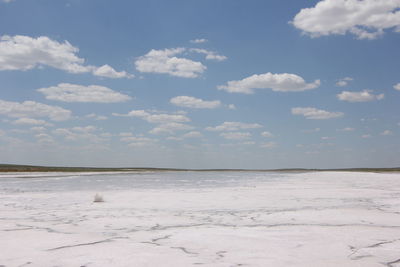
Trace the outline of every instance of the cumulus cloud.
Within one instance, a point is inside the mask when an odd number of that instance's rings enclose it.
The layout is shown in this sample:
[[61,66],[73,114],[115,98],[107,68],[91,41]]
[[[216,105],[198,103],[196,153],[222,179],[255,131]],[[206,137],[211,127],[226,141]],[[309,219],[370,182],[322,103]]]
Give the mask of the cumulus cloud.
[[253,129],[260,128],[263,126],[261,125],[256,123],[248,124],[250,123],[234,122],[225,122],[220,125],[213,127],[207,127],[206,130],[209,131],[236,131],[246,129]]
[[42,133],[46,131],[47,129],[45,127],[41,126],[36,126],[29,129],[32,130],[30,131]]
[[206,66],[205,66],[200,62],[195,61],[185,58],[176,56],[185,52],[187,50],[184,48],[175,48],[171,49],[157,50],[152,50],[145,55],[138,58],[135,62],[136,69],[141,72],[150,73],[161,73],[168,74],[173,76],[189,78],[196,78],[206,70]]
[[94,113],[91,113],[87,115],[86,114],[85,118],[88,118],[96,120],[106,120],[109,118],[107,117],[108,116],[98,115]]
[[365,91],[358,92],[354,92],[344,91],[337,95],[338,99],[342,101],[353,102],[368,102],[376,100],[381,100],[384,98],[384,94],[375,95],[371,93],[373,91],[367,90],[363,90]]
[[261,144],[261,147],[264,148],[273,148],[277,146],[278,145],[274,142],[269,142]]
[[127,114],[123,114],[113,113],[114,116],[132,117],[136,117],[144,120],[150,123],[159,124],[159,125],[151,130],[150,133],[155,134],[172,134],[177,131],[190,130],[194,127],[183,123],[191,121],[188,117],[183,114],[172,114],[162,113],[155,111],[137,110],[133,110]]
[[178,122],[189,122],[190,120],[189,118],[182,114],[173,114],[159,113],[155,113],[150,111],[140,110],[133,110],[127,114],[121,114],[113,113],[114,116],[136,117],[140,118],[150,123],[159,123]]
[[393,88],[400,91],[400,83],[399,83],[395,85],[394,84]]
[[204,49],[193,48],[189,50],[192,52],[198,53],[200,54],[204,54],[206,56],[206,60],[210,60],[223,61],[227,59],[227,57],[223,55],[221,55],[213,51],[211,51]]
[[228,104],[227,107],[228,109],[235,110],[236,108],[237,107],[233,104]]
[[12,102],[8,101],[0,100],[0,115],[5,115],[9,117],[16,118],[23,118],[42,117],[46,117],[54,121],[62,121],[70,119],[71,115],[71,111],[65,109],[57,106],[53,106],[40,103],[32,101],[25,101],[21,103],[17,102]]
[[213,101],[206,101],[198,98],[187,96],[178,96],[170,99],[170,103],[171,103],[177,106],[189,108],[204,109],[212,109],[217,108],[221,106],[221,102],[217,100]]
[[76,126],[71,128],[73,131],[83,133],[88,133],[93,132],[97,130],[98,130],[97,127],[90,125],[86,126]]
[[36,119],[30,118],[19,118],[13,122],[13,124],[20,125],[52,125],[47,122],[43,120]]
[[306,83],[304,79],[298,75],[286,73],[278,74],[268,73],[258,75],[256,74],[248,77],[241,80],[233,81],[228,81],[226,85],[218,86],[218,89],[226,91],[232,93],[241,93],[250,94],[254,93],[254,89],[272,89],[273,91],[286,92],[296,92],[314,89],[320,85],[320,80],[316,80],[311,83]]
[[106,77],[117,78],[130,77],[130,75],[125,72],[117,72],[112,67],[105,65],[99,68],[95,66],[85,65],[85,60],[77,56],[79,49],[73,46],[67,41],[61,43],[44,36],[36,38],[21,35],[11,36],[5,35],[0,37],[0,70],[29,70],[43,65],[66,71],[70,73],[83,73],[92,72],[94,75]]
[[40,134],[36,134],[35,137],[39,143],[44,144],[52,144],[56,142],[54,140],[53,137],[48,134],[44,133],[38,133]]
[[154,128],[149,132],[152,134],[173,134],[177,131],[181,131],[192,130],[194,127],[191,126],[186,124],[174,122],[171,122],[167,123],[163,123],[158,126]]
[[294,26],[310,36],[315,37],[331,35],[343,35],[347,33],[353,34],[359,39],[374,39],[383,34],[385,30],[392,29],[396,32],[400,32],[400,0],[324,0],[317,3],[314,7],[302,9],[294,18],[292,22]]
[[124,71],[118,72],[115,70],[110,66],[106,64],[98,68],[93,70],[93,74],[97,76],[111,78],[132,78],[135,76]]
[[381,135],[386,136],[394,135],[393,134],[393,132],[389,130],[386,130],[382,132]]
[[261,133],[261,136],[269,138],[274,136],[272,135],[274,134],[269,133],[271,132],[265,131]]
[[59,101],[66,102],[84,102],[107,103],[112,103],[128,101],[131,97],[112,90],[108,88],[103,86],[93,85],[87,86],[65,83],[61,83],[56,86],[46,88],[42,88],[37,90],[45,95],[46,99]]
[[200,138],[204,136],[199,132],[197,131],[192,131],[190,132],[189,132],[183,135],[182,137],[185,138]]
[[123,142],[136,143],[152,143],[158,141],[157,139],[154,139],[141,136],[126,136],[119,139]]
[[195,39],[189,41],[192,43],[199,44],[201,43],[205,43],[209,41],[208,40],[203,38],[199,39]]
[[347,127],[340,129],[337,131],[344,132],[348,132],[355,131],[355,128]]
[[224,132],[220,134],[220,136],[226,139],[231,140],[238,140],[249,139],[251,137],[251,133],[247,132]]
[[353,78],[349,77],[344,77],[346,78],[342,78],[337,81],[336,86],[340,87],[344,87],[347,86],[350,81],[353,81]]
[[291,111],[293,115],[301,115],[305,117],[307,119],[315,119],[319,120],[324,119],[328,119],[341,117],[345,114],[341,112],[331,112],[314,108],[310,107],[295,107],[297,108],[292,108]]
[[84,60],[75,54],[80,50],[73,46],[68,42],[60,43],[45,36],[34,38],[20,35],[10,36],[5,35],[0,37],[0,70],[27,70],[32,69],[40,65],[47,65],[55,68],[64,70],[68,72],[75,73],[89,72],[91,67],[83,66]]
[[99,129],[97,127],[90,125],[86,126],[80,126],[69,128],[58,128],[52,131],[53,134],[56,135],[64,137],[66,140],[73,141],[85,140],[94,143],[101,143],[106,142],[108,138],[107,134],[101,133],[99,133]]

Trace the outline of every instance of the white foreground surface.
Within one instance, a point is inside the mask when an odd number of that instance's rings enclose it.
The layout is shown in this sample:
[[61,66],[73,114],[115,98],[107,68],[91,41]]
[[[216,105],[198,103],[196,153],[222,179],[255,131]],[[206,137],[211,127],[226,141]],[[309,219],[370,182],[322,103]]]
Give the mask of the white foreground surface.
[[[0,177],[0,266],[88,266],[265,266],[400,266],[400,174],[325,172],[316,173],[278,174],[251,172],[188,172],[180,173],[163,173],[98,175],[21,178]],[[93,203],[95,193],[100,193],[104,198],[104,203]]]

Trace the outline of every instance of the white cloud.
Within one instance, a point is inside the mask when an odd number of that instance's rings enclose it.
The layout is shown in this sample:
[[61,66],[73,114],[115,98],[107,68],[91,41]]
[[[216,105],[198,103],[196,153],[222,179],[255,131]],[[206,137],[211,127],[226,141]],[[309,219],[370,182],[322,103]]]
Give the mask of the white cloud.
[[274,136],[272,135],[274,134],[269,133],[271,132],[265,131],[261,133],[261,136],[269,138]]
[[249,139],[251,136],[252,135],[248,132],[223,132],[225,133],[221,133],[220,136],[226,139],[231,140],[238,140]]
[[193,127],[184,123],[191,120],[183,114],[171,114],[161,113],[157,111],[133,110],[127,114],[121,114],[113,113],[114,116],[131,117],[137,117],[142,119],[150,123],[159,124],[159,125],[151,130],[150,133],[155,134],[172,134],[176,132],[176,131],[191,130],[193,129]]
[[67,41],[61,43],[44,36],[34,38],[27,36],[20,35],[12,36],[5,35],[0,37],[0,70],[28,70],[45,65],[72,73],[84,73],[91,72],[95,75],[99,76],[116,78],[129,77],[130,75],[125,72],[116,72],[112,67],[105,65],[99,68],[95,66],[84,65],[85,61],[84,59],[77,56],[79,49],[73,46]]
[[137,117],[147,121],[147,122],[152,123],[156,123],[183,122],[189,122],[190,120],[189,118],[182,114],[175,114],[155,113],[151,113],[151,111],[139,110],[133,110],[127,114],[121,114],[113,113],[114,116],[133,117]]
[[51,120],[56,121],[62,121],[70,119],[71,115],[71,111],[65,109],[57,106],[52,106],[32,101],[25,101],[21,103],[17,102],[12,102],[0,100],[0,114],[3,115],[14,118],[22,118],[43,117],[47,117]]
[[314,89],[320,85],[320,80],[316,80],[311,83],[306,83],[304,79],[298,75],[286,73],[278,74],[268,73],[258,75],[256,74],[248,77],[241,80],[233,81],[228,81],[226,85],[218,86],[218,89],[227,91],[233,93],[241,93],[250,94],[254,93],[253,89],[272,89],[273,91],[286,92],[296,92]]
[[228,109],[235,110],[236,108],[237,107],[233,104],[228,104],[227,107]]
[[133,142],[128,144],[129,147],[137,147],[152,146],[156,143],[154,141],[152,142]]
[[105,135],[97,132],[100,130],[94,126],[90,125],[87,125],[89,126],[66,128],[58,128],[52,131],[52,133],[56,135],[63,136],[66,140],[75,141],[83,140],[88,141],[92,143],[104,143],[108,138],[106,133]]
[[381,135],[386,136],[394,135],[393,134],[393,132],[389,130],[386,130],[382,132]]
[[347,127],[345,128],[337,130],[343,132],[348,132],[355,131],[355,128]]
[[145,137],[139,136],[138,137],[134,136],[128,136],[126,137],[122,137],[120,140],[123,142],[136,143],[134,144],[141,143],[152,143],[157,141],[157,139],[153,139]]
[[273,148],[277,146],[278,145],[274,142],[269,142],[261,144],[261,147],[264,148]]
[[90,68],[86,66],[83,66],[84,60],[75,54],[80,50],[73,46],[68,42],[60,43],[45,36],[42,36],[35,39],[27,36],[18,35],[14,36],[9,36],[5,35],[0,38],[0,70],[28,70],[36,67],[39,65],[46,65],[73,73],[89,72]]
[[199,39],[190,40],[191,43],[193,43],[197,44],[204,43],[208,42],[208,40],[203,38]]
[[297,108],[292,108],[291,111],[293,115],[301,115],[305,117],[307,119],[328,119],[341,117],[345,114],[341,112],[331,112],[310,107],[295,107]]
[[48,134],[42,133],[38,133],[40,134],[36,134],[35,137],[39,143],[46,144],[52,144],[56,142],[54,140],[53,137]]
[[397,32],[400,32],[400,0],[324,0],[317,3],[314,7],[302,9],[294,18],[292,22],[294,26],[313,37],[332,35],[343,35],[347,33],[353,34],[359,39],[374,39],[383,34],[385,29],[393,29]]
[[243,129],[252,129],[261,128],[262,126],[262,125],[255,123],[251,124],[239,122],[225,122],[215,127],[207,127],[206,130],[209,131],[237,131]]
[[173,48],[175,49],[152,50],[145,55],[138,58],[135,62],[136,69],[141,72],[150,73],[161,73],[168,74],[173,76],[189,78],[196,78],[206,70],[206,66],[204,66],[201,62],[197,62],[186,58],[175,56],[185,52],[187,50],[184,48]]
[[129,137],[134,135],[130,132],[122,132],[118,134],[120,135],[118,136],[125,137]]
[[174,122],[170,122],[168,123],[164,123],[154,128],[149,132],[152,134],[173,134],[177,131],[181,131],[192,130],[194,127],[191,126],[186,124]]
[[384,98],[384,94],[382,94],[376,95],[372,94],[370,90],[363,90],[365,91],[358,92],[354,92],[344,91],[337,95],[338,99],[342,101],[353,102],[368,102],[376,100],[381,100]]
[[29,129],[32,130],[30,131],[42,133],[46,131],[47,129],[45,127],[41,126],[36,126]]
[[170,136],[165,139],[167,140],[177,141],[181,141],[184,139],[182,137]]
[[189,50],[192,52],[198,53],[200,54],[204,54],[206,56],[206,60],[210,60],[223,61],[227,59],[227,57],[223,55],[219,55],[219,54],[213,51],[206,50],[206,49],[193,48]]
[[13,124],[20,125],[52,125],[47,122],[43,120],[41,120],[30,118],[19,118],[13,122]]
[[67,102],[85,102],[108,103],[112,103],[128,101],[131,97],[112,90],[108,88],[103,86],[94,85],[86,86],[66,83],[62,83],[55,86],[46,88],[42,88],[37,90],[45,95],[46,99]]
[[92,113],[87,115],[84,117],[96,120],[106,120],[109,118],[106,116],[100,115],[94,114],[96,113]]
[[366,138],[370,138],[373,137],[369,134],[365,134],[360,137],[366,139]]
[[189,132],[183,135],[182,137],[185,138],[200,138],[204,136],[199,132],[197,131],[192,131],[190,132]]
[[75,131],[73,132],[87,133],[94,132],[98,129],[94,126],[90,125],[82,127],[80,126],[72,127],[71,130]]
[[94,70],[93,69],[93,74],[97,76],[111,78],[133,78],[134,76],[135,75],[129,74],[125,71],[118,72],[115,70],[110,66],[106,64]]
[[397,84],[392,87],[396,90],[399,90],[400,92],[400,83]]
[[212,109],[217,108],[221,106],[221,102],[217,100],[213,101],[206,101],[198,98],[187,96],[178,96],[170,99],[170,103],[171,103],[177,106],[189,108],[204,109]]
[[349,77],[347,77],[339,79],[337,83],[336,82],[336,86],[343,87],[347,86],[350,81],[353,81],[353,78]]

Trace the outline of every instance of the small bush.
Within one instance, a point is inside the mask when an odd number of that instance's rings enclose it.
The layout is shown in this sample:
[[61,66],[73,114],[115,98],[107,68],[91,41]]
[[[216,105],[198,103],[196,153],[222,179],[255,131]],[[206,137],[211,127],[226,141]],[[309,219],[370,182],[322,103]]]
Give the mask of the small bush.
[[95,193],[97,194],[94,196],[94,201],[93,202],[95,203],[104,202],[104,201],[103,197],[99,194]]

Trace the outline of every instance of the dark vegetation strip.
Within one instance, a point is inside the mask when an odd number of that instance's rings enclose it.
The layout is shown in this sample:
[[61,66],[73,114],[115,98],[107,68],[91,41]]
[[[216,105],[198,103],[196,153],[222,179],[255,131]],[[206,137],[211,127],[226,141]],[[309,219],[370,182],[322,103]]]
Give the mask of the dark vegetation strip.
[[42,166],[22,165],[4,164],[0,164],[0,172],[112,172],[151,171],[222,171],[243,171],[266,172],[302,172],[325,171],[339,171],[362,172],[400,172],[400,167],[392,168],[352,168],[330,169],[314,169],[298,168],[276,169],[189,169],[167,168],[159,168],[139,167],[129,168],[131,167],[119,168],[110,168],[88,167],[62,167]]

